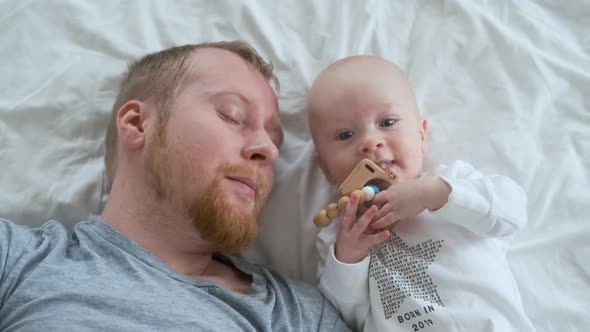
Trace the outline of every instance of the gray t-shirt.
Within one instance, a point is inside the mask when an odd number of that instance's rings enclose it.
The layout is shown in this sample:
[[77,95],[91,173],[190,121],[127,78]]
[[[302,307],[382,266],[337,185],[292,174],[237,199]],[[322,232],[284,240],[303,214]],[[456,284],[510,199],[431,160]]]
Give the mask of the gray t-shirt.
[[250,294],[240,294],[223,288],[214,282],[190,277],[177,273],[159,259],[100,219],[77,224],[70,235],[59,222],[49,221],[39,228],[32,229],[0,219],[0,331],[6,331],[174,331],[349,331],[333,308],[321,295],[317,289],[301,282],[294,281],[256,265],[229,256],[215,256],[221,260],[225,260],[253,278]]

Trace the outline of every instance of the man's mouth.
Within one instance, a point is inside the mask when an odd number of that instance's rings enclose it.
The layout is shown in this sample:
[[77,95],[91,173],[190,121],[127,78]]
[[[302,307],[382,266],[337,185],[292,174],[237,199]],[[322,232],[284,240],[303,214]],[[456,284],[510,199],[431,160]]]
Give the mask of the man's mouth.
[[253,190],[255,194],[258,192],[258,186],[256,182],[252,179],[248,177],[231,176],[227,176],[227,178],[233,181],[239,182],[249,187]]

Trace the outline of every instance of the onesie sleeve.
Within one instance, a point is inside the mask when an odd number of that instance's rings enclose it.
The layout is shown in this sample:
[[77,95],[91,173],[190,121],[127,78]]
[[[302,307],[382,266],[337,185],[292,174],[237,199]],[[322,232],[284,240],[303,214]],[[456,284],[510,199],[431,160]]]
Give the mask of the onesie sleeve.
[[527,222],[526,195],[520,186],[510,178],[496,174],[484,175],[467,163],[459,160],[454,162],[450,167],[440,167],[437,173],[451,188],[448,203],[440,209],[431,213],[466,228],[477,234],[487,237],[502,237],[509,236],[517,230],[525,226]]
[[332,244],[327,255],[325,268],[321,276],[319,286],[320,290],[324,295],[340,313],[348,326],[357,332],[362,330],[370,308],[369,285],[369,274],[370,254],[360,262],[353,264],[349,264],[343,263],[337,260],[334,254],[334,245]]

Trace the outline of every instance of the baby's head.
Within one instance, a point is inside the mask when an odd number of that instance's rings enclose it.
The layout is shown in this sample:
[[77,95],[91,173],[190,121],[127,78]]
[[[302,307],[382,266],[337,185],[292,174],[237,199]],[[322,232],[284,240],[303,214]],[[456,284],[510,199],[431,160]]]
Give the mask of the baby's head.
[[316,148],[316,159],[329,180],[333,183],[340,185],[361,159],[368,158],[384,169],[390,168],[403,179],[417,178],[422,170],[423,156],[427,149],[427,121],[420,116],[412,87],[403,72],[396,66],[387,60],[373,56],[351,56],[335,62],[320,73],[310,90],[307,107],[311,132]]

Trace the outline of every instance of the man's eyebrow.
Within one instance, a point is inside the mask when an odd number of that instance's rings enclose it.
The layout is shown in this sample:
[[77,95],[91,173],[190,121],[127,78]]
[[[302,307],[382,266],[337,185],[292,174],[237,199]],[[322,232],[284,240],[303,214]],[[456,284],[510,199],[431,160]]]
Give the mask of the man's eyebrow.
[[244,96],[240,93],[235,91],[228,91],[224,90],[222,91],[212,91],[205,93],[208,97],[208,99],[213,99],[227,97],[227,96],[232,97],[236,97],[246,104],[251,104],[250,100]]

